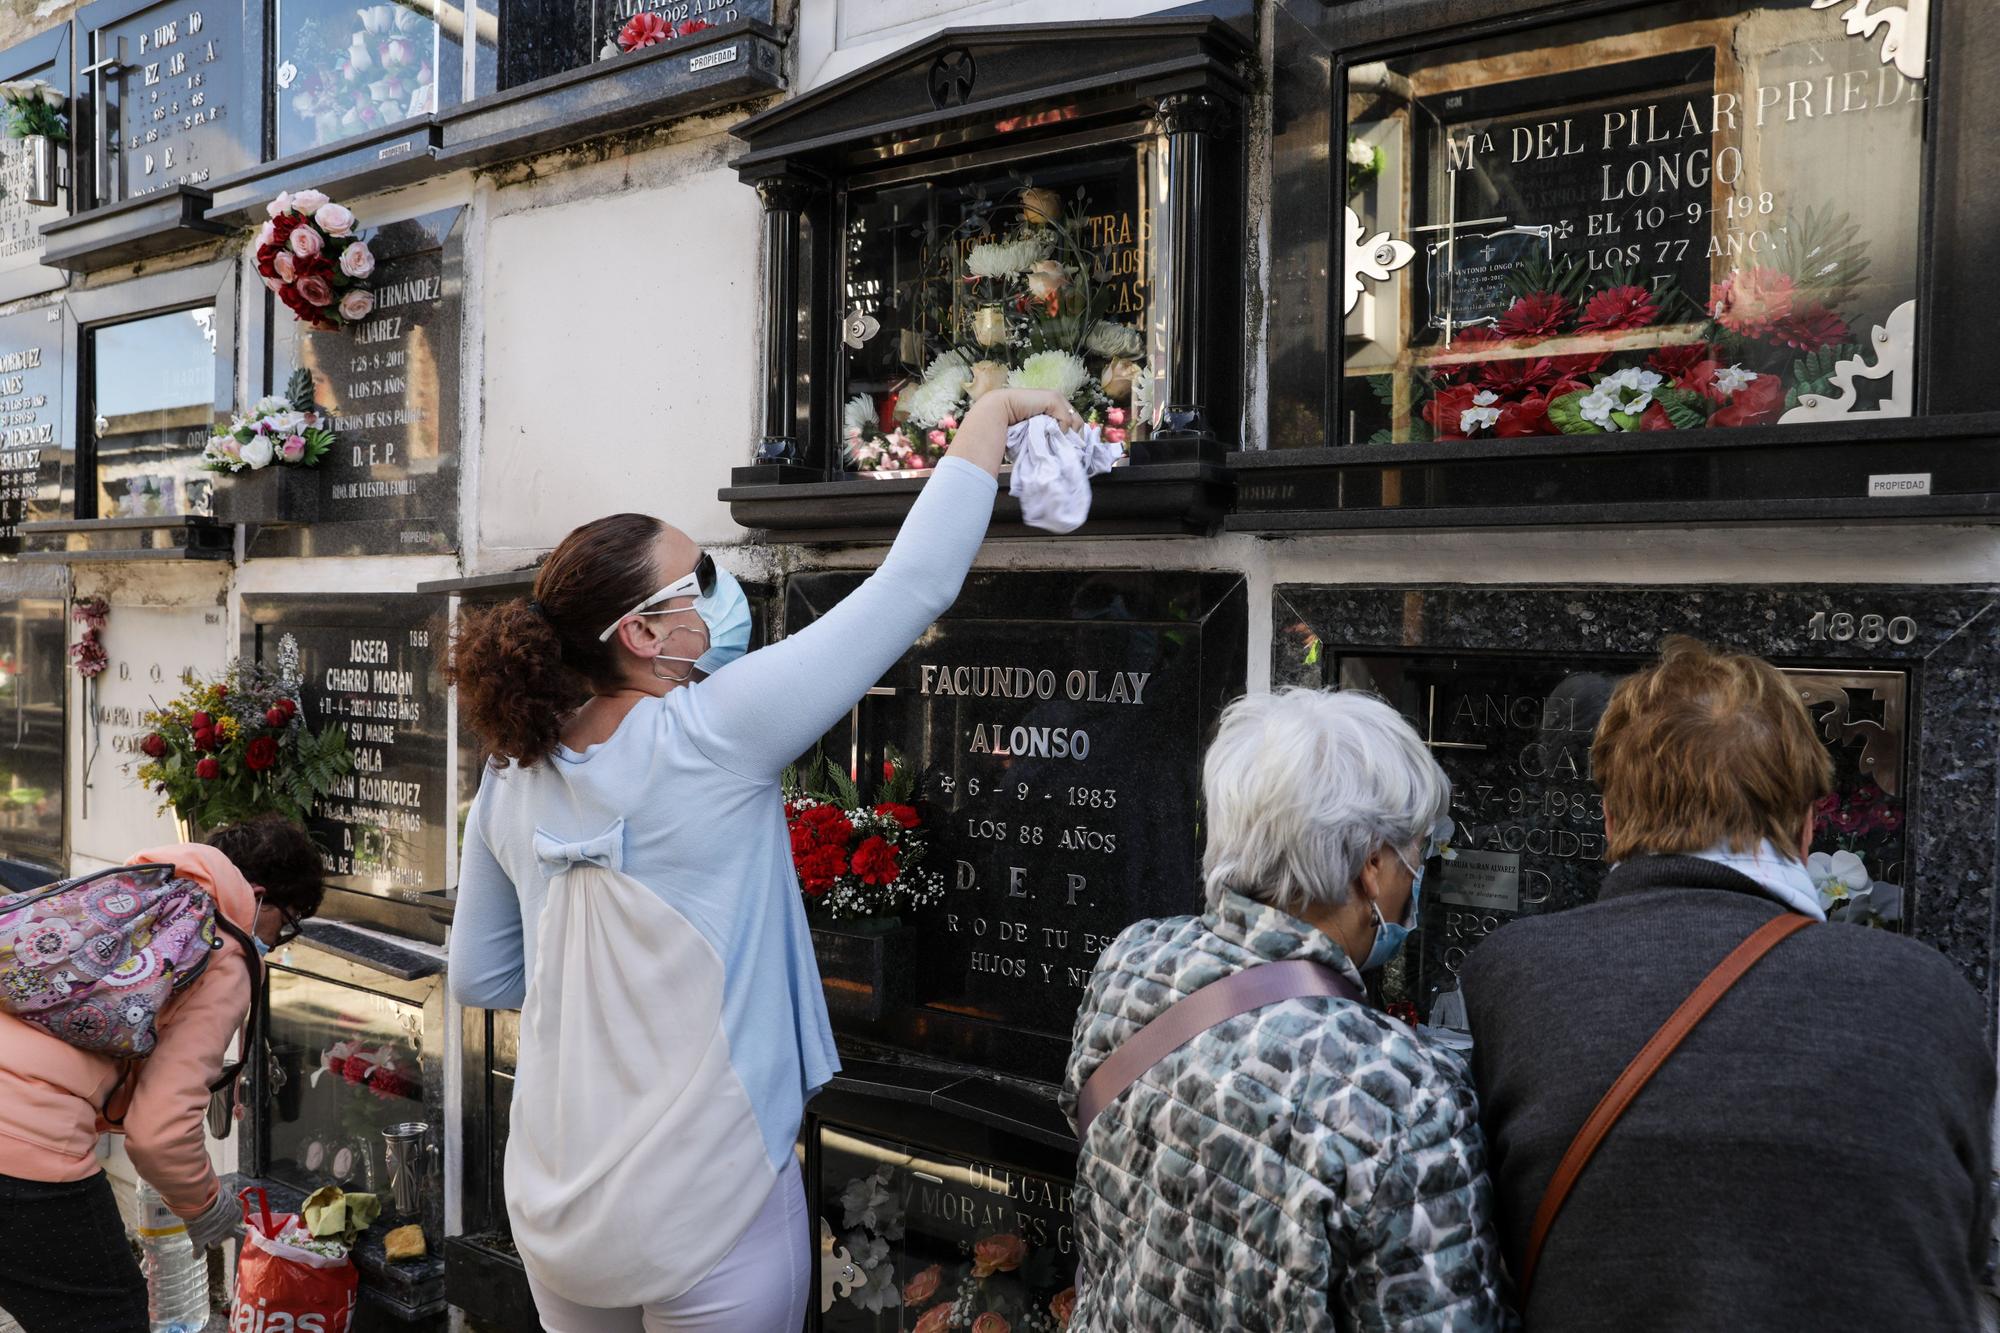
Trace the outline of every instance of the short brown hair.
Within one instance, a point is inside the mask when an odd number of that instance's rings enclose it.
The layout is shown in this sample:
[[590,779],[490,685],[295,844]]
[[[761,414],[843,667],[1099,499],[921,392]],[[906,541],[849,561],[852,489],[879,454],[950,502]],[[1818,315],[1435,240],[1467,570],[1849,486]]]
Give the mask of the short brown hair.
[[205,841],[226,856],[251,885],[263,890],[263,903],[284,910],[296,922],[316,916],[324,896],[322,855],[304,827],[280,814],[267,813],[214,830]]
[[1791,854],[1808,809],[1832,786],[1833,766],[1796,689],[1771,664],[1751,655],[1717,652],[1690,637],[1674,636],[1665,641],[1660,662],[1621,681],[1594,733],[1593,768],[1610,820],[1605,858],[1615,862],[1640,854],[1690,854],[1725,844],[1735,850],[1750,850],[1766,838],[1782,853]]

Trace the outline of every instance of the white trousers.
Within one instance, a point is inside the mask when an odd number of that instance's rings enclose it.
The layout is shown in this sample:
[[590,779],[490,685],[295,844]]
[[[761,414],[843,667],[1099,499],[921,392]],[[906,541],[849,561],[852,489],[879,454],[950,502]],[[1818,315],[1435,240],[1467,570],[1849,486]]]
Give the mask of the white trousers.
[[617,1310],[575,1305],[545,1290],[530,1277],[529,1283],[543,1327],[550,1333],[800,1333],[806,1317],[810,1266],[808,1223],[801,1173],[795,1159],[788,1159],[758,1215],[732,1249],[691,1289],[671,1301]]

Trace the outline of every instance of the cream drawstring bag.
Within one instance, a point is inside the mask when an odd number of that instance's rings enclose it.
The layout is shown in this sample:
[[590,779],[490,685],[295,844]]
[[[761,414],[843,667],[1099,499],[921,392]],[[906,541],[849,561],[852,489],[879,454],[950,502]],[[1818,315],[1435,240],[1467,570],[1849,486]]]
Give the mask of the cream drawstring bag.
[[775,1179],[749,1099],[733,1066],[721,1020],[724,978],[721,957],[691,922],[622,870],[623,820],[595,839],[567,844],[537,830],[536,855],[555,872],[537,932],[537,957],[524,1002],[505,1176],[509,1217],[524,1264],[539,1283],[566,1300],[592,1308],[624,1308],[673,1299],[697,1283],[729,1250],[759,1212]]

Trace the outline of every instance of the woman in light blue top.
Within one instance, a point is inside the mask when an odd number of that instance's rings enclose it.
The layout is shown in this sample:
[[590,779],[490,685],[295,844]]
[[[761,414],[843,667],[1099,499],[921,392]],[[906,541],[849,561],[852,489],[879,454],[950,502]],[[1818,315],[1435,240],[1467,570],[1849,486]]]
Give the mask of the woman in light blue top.
[[750,614],[740,588],[682,533],[647,516],[620,514],[575,529],[542,565],[531,598],[464,613],[452,646],[450,672],[471,725],[493,758],[467,821],[450,966],[452,992],[467,1006],[523,1010],[505,1170],[508,1211],[544,1326],[558,1333],[675,1329],[798,1330],[804,1315],[809,1258],[802,1188],[793,1151],[806,1101],[838,1068],[791,858],[778,776],[856,702],[954,599],[987,527],[1008,426],[1039,413],[1079,427],[1070,405],[1056,394],[999,389],[974,404],[877,573],[812,627],[746,656]]

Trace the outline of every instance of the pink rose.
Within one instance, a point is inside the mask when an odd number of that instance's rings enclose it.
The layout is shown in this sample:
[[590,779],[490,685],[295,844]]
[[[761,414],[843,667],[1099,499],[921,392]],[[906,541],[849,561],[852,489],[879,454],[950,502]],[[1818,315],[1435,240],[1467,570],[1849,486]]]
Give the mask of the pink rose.
[[267,213],[270,218],[274,219],[287,212],[292,208],[292,196],[287,192],[280,192],[274,199],[267,204]]
[[334,295],[331,287],[326,280],[315,275],[309,275],[298,280],[296,287],[300,296],[312,306],[324,307],[333,305]]
[[345,236],[351,232],[355,218],[350,209],[336,203],[326,203],[314,213],[314,221],[319,228],[330,236],[340,237]]
[[340,267],[342,272],[351,278],[366,279],[374,272],[376,264],[375,258],[365,242],[357,241],[345,247],[340,256]]
[[289,241],[290,248],[293,254],[301,258],[308,258],[319,255],[323,248],[323,242],[319,233],[311,227],[301,226],[292,231]]
[[912,1333],[947,1333],[951,1326],[952,1305],[948,1302],[933,1307],[922,1315],[912,1329]]
[[938,448],[945,448],[948,442],[945,431],[941,429],[934,429],[929,431],[926,438],[929,444]]
[[937,1291],[942,1281],[941,1265],[933,1264],[910,1279],[904,1286],[902,1294],[906,1308],[918,1306],[929,1300]]
[[356,322],[366,319],[372,312],[375,306],[375,298],[371,292],[365,289],[356,288],[346,292],[340,300],[339,311],[342,318],[350,322]]
[[273,258],[272,263],[277,278],[282,282],[292,282],[298,277],[296,263],[292,254],[288,251],[280,251]]
[[939,426],[945,430],[957,430],[959,423],[956,417],[948,415],[940,419]]
[[306,449],[306,441],[301,435],[292,435],[286,439],[279,449],[279,456],[282,461],[288,463],[298,463],[303,456]]
[[1050,1313],[1058,1322],[1060,1327],[1067,1328],[1072,1320],[1077,1298],[1076,1288],[1072,1285],[1050,1299]]
[[1117,427],[1108,427],[1101,434],[1106,443],[1122,445],[1127,442],[1127,433],[1125,429]]
[[992,1312],[980,1314],[973,1322],[970,1333],[1011,1333],[1011,1325],[1003,1316]]
[[290,198],[292,208],[303,216],[309,216],[328,202],[328,196],[317,190],[309,189],[293,193]]
[[1018,1269],[1027,1257],[1028,1246],[1019,1234],[1003,1233],[989,1236],[976,1241],[973,1247],[973,1276],[977,1278],[989,1277],[997,1272],[1010,1272]]
[[272,222],[268,221],[260,227],[256,237],[255,247],[260,249],[275,242],[275,228]]
[[1113,407],[1107,410],[1106,417],[1107,423],[1114,427],[1121,427],[1125,425],[1127,417],[1126,410],[1120,407]]

